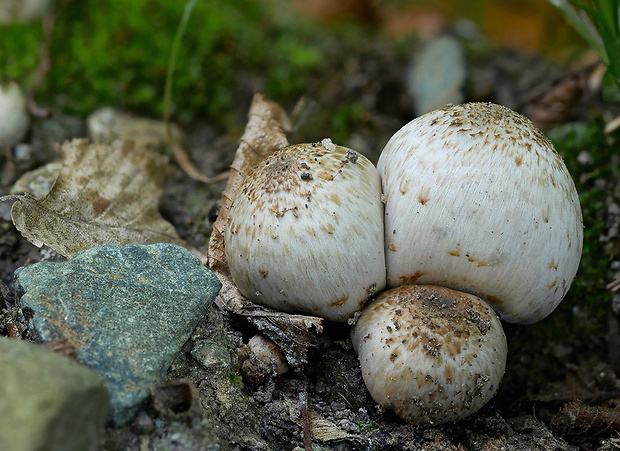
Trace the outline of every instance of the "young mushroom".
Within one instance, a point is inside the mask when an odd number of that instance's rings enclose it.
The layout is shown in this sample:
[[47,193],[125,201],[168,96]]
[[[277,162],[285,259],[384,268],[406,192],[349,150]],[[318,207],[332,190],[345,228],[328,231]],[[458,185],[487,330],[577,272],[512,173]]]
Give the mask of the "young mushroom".
[[247,354],[241,366],[241,372],[249,381],[256,384],[260,384],[270,377],[285,374],[290,368],[283,353],[273,341],[261,334],[257,334],[250,339],[247,345]]
[[0,149],[13,146],[19,143],[26,133],[29,125],[29,117],[26,108],[26,102],[25,97],[19,85],[14,81],[0,81]]
[[226,254],[234,282],[243,294],[252,301],[281,311],[310,313],[334,321],[346,321],[372,294],[385,288],[385,265],[383,239],[383,209],[379,176],[373,164],[361,154],[325,139],[321,143],[293,145],[280,150],[263,161],[248,176],[236,194],[228,214],[228,222],[224,238]]
[[583,231],[581,210],[575,186],[566,167],[550,141],[528,119],[505,107],[489,103],[471,103],[448,107],[423,115],[403,127],[389,140],[378,161],[386,203],[385,212],[386,260],[388,287],[411,283],[440,285],[477,295],[489,302],[506,321],[528,324],[546,317],[560,302],[570,287],[578,267],[582,249]]
[[504,373],[507,350],[506,339],[498,316],[485,302],[475,296],[432,285],[406,285],[383,292],[363,311],[351,333],[352,343],[359,356],[364,381],[373,399],[383,407],[391,409],[408,422],[415,425],[435,425],[464,418],[478,410],[494,396]]

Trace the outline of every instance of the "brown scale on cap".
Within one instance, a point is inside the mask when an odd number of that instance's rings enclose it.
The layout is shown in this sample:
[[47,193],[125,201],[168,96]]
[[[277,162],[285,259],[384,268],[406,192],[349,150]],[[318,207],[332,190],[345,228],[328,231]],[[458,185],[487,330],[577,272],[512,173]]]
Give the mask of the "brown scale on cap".
[[494,396],[504,373],[507,349],[505,337],[497,314],[483,301],[475,296],[436,286],[407,285],[389,290],[381,294],[364,310],[352,332],[352,342],[359,356],[365,382],[374,400],[384,407],[393,409],[397,414],[412,424],[425,425],[438,424],[463,418],[475,412]]

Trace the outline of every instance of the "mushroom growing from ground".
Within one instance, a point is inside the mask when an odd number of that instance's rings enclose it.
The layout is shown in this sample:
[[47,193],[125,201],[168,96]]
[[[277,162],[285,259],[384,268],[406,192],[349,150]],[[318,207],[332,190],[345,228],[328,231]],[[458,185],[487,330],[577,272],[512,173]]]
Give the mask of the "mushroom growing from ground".
[[388,287],[411,283],[440,285],[477,295],[489,302],[506,321],[528,324],[546,317],[560,302],[570,287],[578,267],[582,249],[583,231],[581,210],[575,186],[562,160],[549,140],[528,119],[505,107],[489,103],[471,103],[448,107],[423,115],[403,127],[389,140],[378,161],[386,203],[385,212],[386,260]]
[[282,352],[274,342],[261,334],[257,334],[250,339],[247,345],[247,355],[243,356],[244,360],[241,366],[241,370],[245,377],[253,383],[259,384],[268,378],[277,375],[285,374],[290,368]]
[[263,161],[248,175],[236,194],[228,214],[228,222],[224,238],[226,254],[234,282],[244,296],[257,303],[283,311],[305,312],[336,321],[346,321],[371,296],[385,287],[385,262],[383,240],[383,209],[379,176],[373,164],[361,154],[325,139],[321,143],[293,145],[280,150]]
[[493,397],[497,390],[505,370],[507,348],[506,339],[498,316],[485,302],[475,296],[432,285],[406,285],[383,292],[363,311],[351,333],[352,343],[359,356],[363,378],[373,399],[383,407],[391,409],[408,422],[417,425],[435,425],[464,418],[478,410]]
[[26,102],[25,97],[19,85],[14,81],[0,81],[0,149],[13,146],[19,143],[26,133],[29,123],[29,117],[26,108]]

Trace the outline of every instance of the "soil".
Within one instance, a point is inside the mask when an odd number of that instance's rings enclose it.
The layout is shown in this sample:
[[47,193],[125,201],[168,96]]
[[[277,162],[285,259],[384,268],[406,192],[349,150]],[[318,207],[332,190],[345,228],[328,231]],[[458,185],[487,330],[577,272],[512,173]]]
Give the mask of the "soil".
[[[407,425],[392,413],[379,408],[366,392],[356,356],[352,349],[347,325],[325,322],[324,332],[317,336],[307,356],[307,363],[279,376],[267,373],[257,379],[242,375],[240,368],[246,353],[243,346],[257,332],[244,319],[213,307],[182,349],[163,382],[154,389],[148,404],[135,420],[121,429],[107,428],[101,440],[102,450],[157,449],[182,450],[483,450],[614,450],[620,447],[620,384],[616,375],[620,368],[618,349],[620,325],[610,306],[601,320],[583,307],[585,300],[568,296],[564,306],[538,326],[505,325],[509,346],[509,359],[505,377],[497,396],[476,414],[458,423],[426,428]],[[334,50],[333,59],[347,55],[347,70],[356,72],[356,84],[340,83],[347,71],[336,71],[318,89],[312,106],[290,137],[290,142],[317,141],[325,137],[317,131],[323,112],[364,96],[369,117],[344,145],[356,146],[374,161],[389,136],[413,116],[399,54],[377,43],[363,48]],[[543,107],[542,96],[531,96],[533,84],[547,83],[550,88],[559,86],[573,74],[548,61],[507,51],[498,51],[479,60],[469,75],[478,79],[468,84],[467,100],[494,100],[534,115]],[[189,244],[205,252],[224,184],[206,185],[192,180],[172,163],[160,210]],[[0,316],[0,333],[28,339],[28,330],[18,312],[17,301],[11,290],[14,269],[39,261],[63,259],[50,249],[34,247],[14,229],[3,206],[0,224],[0,266],[4,303]],[[57,158],[52,145],[67,138],[84,135],[84,119],[57,114],[34,122],[28,138],[32,150],[26,156],[8,152],[2,159],[2,194],[24,172]],[[202,122],[186,126],[190,156],[208,177],[224,170],[233,158],[238,136],[230,137]],[[613,111],[614,106],[600,101],[599,97],[580,87],[549,122],[577,121]],[[612,174],[600,183],[616,184],[617,174]],[[251,99],[247,94],[238,104],[249,106]],[[585,331],[576,337],[570,330]],[[386,69],[380,77],[378,68]]]

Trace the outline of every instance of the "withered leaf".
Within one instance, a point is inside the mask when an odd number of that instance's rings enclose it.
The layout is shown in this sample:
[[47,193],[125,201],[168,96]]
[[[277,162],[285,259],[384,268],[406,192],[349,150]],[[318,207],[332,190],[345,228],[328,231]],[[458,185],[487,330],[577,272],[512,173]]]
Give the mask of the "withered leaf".
[[244,297],[233,282],[225,254],[223,238],[229,209],[235,193],[251,170],[262,160],[278,149],[287,146],[288,142],[283,129],[288,126],[288,117],[281,107],[270,101],[260,94],[256,94],[250,108],[249,119],[232,164],[231,174],[223,194],[222,203],[209,243],[207,266],[215,272],[222,283],[222,287],[216,301],[217,305],[223,309],[244,317],[279,346],[291,366],[298,367],[306,361],[307,349],[316,333],[322,332],[321,318],[278,312],[255,304]]
[[565,403],[556,415],[551,419],[551,424],[556,430],[565,435],[587,436],[616,435],[620,427],[620,406],[613,404],[610,406],[590,406],[578,400],[574,400]]
[[46,245],[66,257],[71,257],[78,251],[108,243],[118,244],[168,242],[185,246],[173,226],[162,218],[158,210],[158,199],[163,190],[165,158],[143,146],[137,146],[131,141],[117,141],[111,144],[90,144],[86,139],[76,139],[62,145],[63,166],[51,190],[45,197],[38,199],[28,194],[11,196],[15,200],[11,212],[13,223],[26,239],[37,246]]
[[217,269],[225,274],[229,274],[228,263],[225,255],[223,238],[229,209],[236,192],[243,182],[245,178],[257,164],[276,150],[287,146],[288,142],[284,130],[288,125],[288,118],[286,112],[277,104],[267,99],[262,94],[256,94],[250,108],[248,122],[231,166],[231,173],[223,193],[222,201],[219,214],[214,224],[209,246],[208,266],[213,270]]
[[95,143],[111,143],[116,140],[132,140],[141,145],[164,151],[166,146],[170,148],[174,157],[179,165],[191,178],[207,183],[214,183],[227,177],[226,173],[210,178],[199,172],[192,162],[182,145],[183,132],[171,122],[133,116],[111,107],[104,107],[90,114],[87,120],[88,134]]

